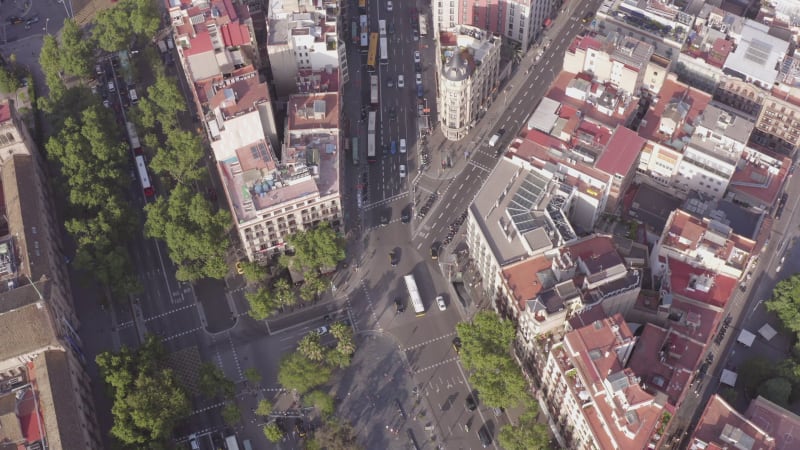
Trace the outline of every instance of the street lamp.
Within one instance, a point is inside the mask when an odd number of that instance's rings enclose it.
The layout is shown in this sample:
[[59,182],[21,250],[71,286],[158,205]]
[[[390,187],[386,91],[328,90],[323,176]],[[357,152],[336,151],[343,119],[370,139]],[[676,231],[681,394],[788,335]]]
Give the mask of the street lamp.
[[49,18],[50,17],[46,18],[45,26],[44,26],[43,30],[45,34],[48,34],[47,30],[49,22]]

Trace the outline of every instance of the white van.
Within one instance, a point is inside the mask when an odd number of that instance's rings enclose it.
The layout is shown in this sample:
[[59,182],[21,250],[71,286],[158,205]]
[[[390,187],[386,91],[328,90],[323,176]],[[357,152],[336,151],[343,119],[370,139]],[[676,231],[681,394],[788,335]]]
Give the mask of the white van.
[[129,97],[132,104],[134,104],[138,103],[138,96],[135,89],[130,89],[129,92]]
[[406,139],[400,139],[400,153],[406,153]]
[[498,141],[500,137],[500,135],[498,134],[494,134],[490,139],[488,143],[490,147],[494,147]]

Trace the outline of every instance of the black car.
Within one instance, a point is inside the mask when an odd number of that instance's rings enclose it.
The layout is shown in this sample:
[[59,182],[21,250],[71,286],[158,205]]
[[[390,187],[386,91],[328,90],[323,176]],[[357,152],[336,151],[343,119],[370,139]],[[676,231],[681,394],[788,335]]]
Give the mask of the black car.
[[14,24],[21,24],[25,22],[26,21],[22,18],[15,16],[11,16],[8,18],[8,22],[13,25]]
[[470,411],[474,411],[477,407],[477,403],[473,395],[468,395],[466,399],[466,408]]
[[485,424],[484,426],[479,429],[478,434],[480,440],[483,447],[486,448],[492,443],[492,439],[491,436],[486,428]]
[[459,337],[456,336],[452,341],[453,347],[456,353],[459,354],[462,346],[462,343]]
[[397,313],[401,313],[405,311],[405,306],[401,298],[397,297],[399,298],[395,298],[394,302],[396,307],[396,311]]
[[404,223],[409,223],[411,219],[411,215],[409,211],[406,211],[404,210],[401,215],[401,222]]
[[391,120],[395,120],[397,116],[396,111],[394,107],[391,107],[389,110],[389,117]]
[[396,267],[398,262],[397,259],[397,254],[395,250],[391,250],[393,251],[390,251],[389,256],[390,263],[392,267]]
[[440,245],[438,242],[434,242],[431,246],[430,250],[431,254],[431,258],[436,261],[438,258],[439,253],[440,249]]
[[397,409],[397,411],[404,419],[406,418],[406,414],[401,403],[399,399],[395,399],[394,402]]

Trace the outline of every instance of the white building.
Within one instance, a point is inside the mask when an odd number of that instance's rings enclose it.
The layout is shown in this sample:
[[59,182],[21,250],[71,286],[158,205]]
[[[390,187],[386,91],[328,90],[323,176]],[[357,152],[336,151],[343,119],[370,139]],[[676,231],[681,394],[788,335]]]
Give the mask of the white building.
[[444,135],[448,140],[460,140],[466,136],[470,127],[475,123],[481,110],[485,109],[498,82],[501,40],[482,30],[473,27],[461,26],[450,31],[441,33],[438,43],[442,57],[436,59],[439,76],[439,86],[438,109]]

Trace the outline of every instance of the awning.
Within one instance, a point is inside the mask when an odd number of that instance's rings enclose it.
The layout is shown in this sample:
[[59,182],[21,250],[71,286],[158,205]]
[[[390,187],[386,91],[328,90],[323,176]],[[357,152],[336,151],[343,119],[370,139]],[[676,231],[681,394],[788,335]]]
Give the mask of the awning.
[[737,340],[741,343],[748,347],[751,347],[754,341],[756,336],[752,333],[746,330],[742,330]]
[[728,385],[734,388],[738,377],[737,373],[731,371],[724,368],[721,377],[721,383]]
[[764,324],[759,330],[758,332],[764,339],[768,341],[770,340],[777,335],[777,332],[768,324]]
[[545,28],[549,27],[553,21],[549,18],[545,20],[544,25]]

